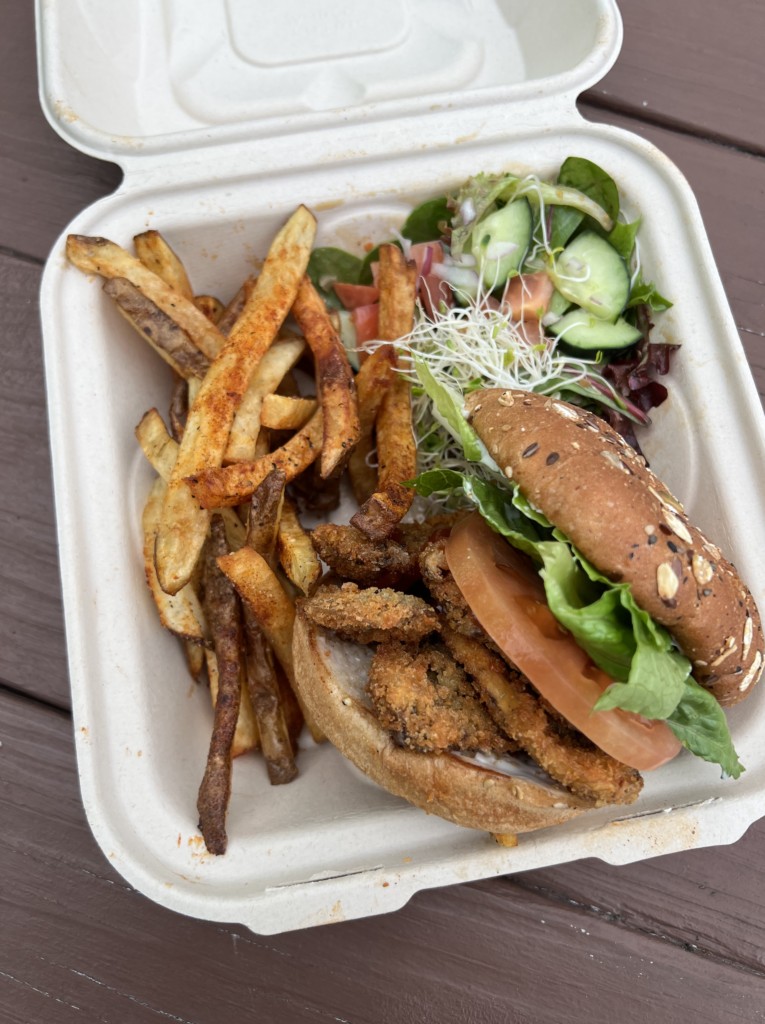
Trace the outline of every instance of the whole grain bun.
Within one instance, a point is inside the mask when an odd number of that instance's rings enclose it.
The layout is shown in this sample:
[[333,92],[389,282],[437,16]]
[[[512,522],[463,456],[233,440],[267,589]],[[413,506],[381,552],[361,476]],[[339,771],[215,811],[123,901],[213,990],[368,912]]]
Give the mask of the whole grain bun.
[[723,706],[743,700],[760,677],[763,665],[763,633],[755,602],[733,566],[688,519],[680,503],[620,435],[598,417],[563,401],[520,391],[493,389],[472,394],[467,402],[472,424],[501,470],[546,517],[561,530],[593,565],[614,582],[628,581],[638,604],[671,632],[683,652],[693,662],[693,678],[713,692]]
[[554,784],[540,785],[520,777],[512,777],[472,765],[451,755],[421,753],[399,747],[375,717],[365,696],[369,662],[368,649],[343,640],[309,621],[298,606],[293,642],[296,684],[299,695],[318,726],[337,749],[373,781],[424,810],[460,825],[502,835],[520,833],[560,824],[595,804],[577,797]]

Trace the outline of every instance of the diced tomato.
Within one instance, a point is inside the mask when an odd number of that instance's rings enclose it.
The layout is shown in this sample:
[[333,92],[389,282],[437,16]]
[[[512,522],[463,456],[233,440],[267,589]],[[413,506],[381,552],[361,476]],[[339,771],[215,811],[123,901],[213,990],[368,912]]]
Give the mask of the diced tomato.
[[338,298],[347,310],[352,310],[358,307],[373,304],[379,300],[379,290],[372,286],[339,282],[335,282],[333,288]]
[[516,321],[539,319],[546,313],[554,290],[554,284],[544,271],[535,273],[519,275],[512,278],[508,281],[503,295],[502,306],[512,317]]
[[379,326],[379,302],[355,307],[351,312],[352,321],[356,332],[357,346],[361,348],[366,342],[378,338]]
[[512,547],[476,513],[461,521],[453,530],[446,547],[447,561],[456,583],[481,625],[510,661],[524,673],[543,697],[580,731],[602,749],[623,763],[642,771],[654,769],[673,758],[682,746],[665,723],[646,719],[621,710],[593,711],[594,705],[611,681],[556,621],[547,605],[542,580],[530,559]]

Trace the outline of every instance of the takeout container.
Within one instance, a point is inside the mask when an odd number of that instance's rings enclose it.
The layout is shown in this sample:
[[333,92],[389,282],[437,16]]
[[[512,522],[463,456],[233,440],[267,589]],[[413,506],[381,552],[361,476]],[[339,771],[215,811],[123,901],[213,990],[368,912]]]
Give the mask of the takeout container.
[[[614,175],[631,214],[642,214],[641,251],[644,269],[676,303],[657,323],[657,336],[684,342],[671,373],[671,397],[656,413],[644,445],[653,466],[738,567],[765,610],[765,433],[760,405],[690,189],[675,167],[649,143],[620,130],[581,119],[575,97],[605,74],[618,55],[622,25],[613,0],[448,0],[394,0],[384,5],[284,0],[263,18],[242,0],[130,5],[113,2],[37,0],[42,105],[55,130],[82,151],[118,162],[126,175],[119,191],[78,215],[66,232],[105,235],[127,246],[135,233],[156,226],[180,253],[198,290],[229,298],[264,253],[276,229],[301,201],[319,216],[318,243],[357,248],[389,237],[413,205],[479,172],[521,167],[552,174],[566,155],[586,155]],[[420,812],[372,785],[328,745],[301,750],[299,778],[287,787],[269,787],[261,759],[247,756],[235,762],[226,856],[208,856],[196,827],[196,794],[206,757],[210,720],[209,695],[191,684],[177,641],[161,631],[143,576],[139,517],[152,474],[134,442],[133,429],[147,407],[168,405],[169,371],[118,316],[96,282],[66,264],[62,235],[46,266],[41,297],[60,550],[78,762],[84,804],[94,834],[113,866],[137,889],[169,908],[203,918],[242,923],[258,933],[271,933],[398,909],[420,889],[596,856],[614,864],[737,839],[765,810],[765,757],[762,691],[728,716],[747,773],[736,783],[719,779],[719,770],[685,754],[649,778],[638,804],[591,812],[562,827],[522,836],[514,849]]]

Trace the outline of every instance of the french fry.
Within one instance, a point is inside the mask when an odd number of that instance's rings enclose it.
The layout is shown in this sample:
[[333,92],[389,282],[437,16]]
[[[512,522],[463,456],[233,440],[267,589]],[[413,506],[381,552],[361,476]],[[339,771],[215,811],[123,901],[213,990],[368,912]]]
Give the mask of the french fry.
[[248,697],[258,724],[261,748],[266,765],[270,783],[274,785],[286,784],[293,780],[298,773],[293,747],[281,702],[281,693],[273,662],[272,653],[260,627],[251,611],[245,606],[244,616],[246,644],[246,680]]
[[323,434],[321,409],[318,409],[305,426],[284,445],[267,455],[249,463],[234,463],[225,467],[202,470],[185,478],[195,500],[204,509],[215,509],[239,505],[248,500],[255,489],[274,468],[284,471],[288,483],[310,466],[319,455]]
[[163,359],[184,379],[192,376],[203,377],[209,367],[210,361],[195,345],[185,330],[129,281],[124,278],[113,278],[106,281],[103,289],[114,301],[120,313]]
[[[352,518],[352,524],[373,540],[382,540],[390,535],[411,506],[414,492],[402,484],[417,475],[416,443],[412,426],[410,385],[400,373],[395,374],[381,402],[376,421],[376,438],[378,458],[378,488]],[[416,287],[416,267],[408,264],[400,250],[391,244],[380,249],[380,335],[382,340],[393,341],[411,331],[414,315]]]
[[322,573],[321,562],[314,548],[308,533],[303,529],[294,506],[289,500],[285,498],[278,525],[277,550],[279,561],[286,576],[303,594],[307,595],[312,592]]
[[227,337],[243,310],[247,301],[255,286],[255,278],[251,275],[245,281],[239,290],[224,309],[221,314],[217,322],[217,327],[222,334]]
[[[231,749],[232,759],[257,749],[260,744],[260,735],[258,726],[246,685],[246,679],[240,675],[240,687],[241,693],[240,704]],[[205,663],[207,671],[211,701],[214,710],[217,699],[219,684],[218,665],[216,656],[214,651],[205,648]]]
[[308,276],[300,284],[292,312],[306,339],[314,357],[319,398],[323,413],[323,440],[320,467],[321,477],[326,478],[342,471],[360,436],[359,414],[354,377],[342,342],[329,317],[325,305]]
[[416,289],[417,271],[413,262],[408,262],[399,248],[391,243],[380,247],[380,266],[378,284],[380,295],[380,303],[378,333],[381,340],[394,342],[410,332],[413,325],[416,300]]
[[225,338],[192,302],[166,284],[161,278],[146,267],[142,262],[115,243],[103,238],[74,235],[69,235],[66,244],[66,254],[69,261],[86,273],[96,273],[106,278],[125,278],[177,324],[188,336],[196,347],[210,360],[214,360],[225,343]]
[[168,414],[172,437],[178,443],[182,437],[189,405],[189,399],[188,382],[176,373],[174,381],[173,388]]
[[250,505],[246,539],[246,544],[263,556],[272,568],[274,567],[277,540],[285,499],[284,493],[286,484],[286,477],[282,471],[276,469],[271,471],[253,492]]
[[171,288],[189,300],[194,300],[194,293],[183,263],[159,231],[149,230],[133,237],[136,254],[142,263],[157,275]]
[[199,506],[185,479],[200,472],[221,466],[234,416],[254,370],[273,342],[280,325],[290,309],[306,267],[316,229],[315,218],[301,205],[275,237],[255,287],[224,348],[211,365],[190,411],[174,468],[170,479],[157,538],[155,558],[160,585],[169,593],[177,592],[189,579],[208,532],[209,512]]
[[315,412],[318,404],[316,400],[311,398],[293,397],[276,394],[268,394],[263,399],[261,414],[261,426],[271,429],[293,431],[299,430]]
[[198,309],[213,323],[217,325],[223,313],[225,308],[222,302],[214,296],[203,294],[194,296],[193,300]]
[[205,666],[207,653],[214,657],[213,652],[197,643],[190,641],[184,641],[183,648],[190,674],[195,682],[199,683]]
[[[265,559],[252,548],[246,546],[238,551],[218,558],[218,565],[234,586],[260,626],[282,667],[294,691],[294,665],[292,649],[292,637],[295,615],[295,608],[276,575]],[[325,738],[301,704],[306,723],[315,741],[320,742]]]
[[181,639],[198,644],[210,645],[209,632],[203,611],[196,594],[191,586],[187,585],[174,595],[167,595],[159,586],[154,565],[154,548],[160,513],[166,487],[165,481],[157,477],[150,492],[142,516],[144,563],[147,582],[159,614],[162,625]]
[[378,477],[376,468],[369,464],[374,448],[374,426],[383,398],[393,382],[394,375],[392,350],[386,346],[377,349],[362,363],[356,379],[360,420],[360,434],[359,441],[349,459],[348,468],[351,484],[357,502],[360,506],[376,491]]
[[247,388],[233,421],[223,461],[227,463],[252,461],[262,419],[262,406],[265,399],[277,389],[285,377],[300,358],[305,348],[303,339],[289,338],[274,343],[261,360]]
[[231,583],[218,567],[218,560],[226,551],[225,531],[221,517],[213,517],[209,542],[206,549],[204,568],[205,609],[210,626],[218,669],[217,692],[215,703],[212,732],[205,771],[198,794],[199,827],[209,852],[218,855],[225,853],[227,842],[225,822],[231,787],[232,749],[241,700],[241,663],[242,633],[239,605]]
[[[163,480],[168,482],[177,457],[178,444],[170,435],[157,409],[150,409],[144,415],[136,428],[135,433],[140,446],[148,461]],[[244,545],[246,537],[246,527],[233,509],[227,508],[219,510],[225,526],[229,549],[236,550]]]

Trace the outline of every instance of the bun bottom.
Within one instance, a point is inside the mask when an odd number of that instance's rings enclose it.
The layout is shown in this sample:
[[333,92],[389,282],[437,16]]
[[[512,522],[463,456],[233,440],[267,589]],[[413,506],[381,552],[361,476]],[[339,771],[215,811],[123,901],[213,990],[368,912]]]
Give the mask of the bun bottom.
[[296,684],[300,696],[319,727],[336,748],[374,782],[425,811],[462,826],[498,834],[526,832],[561,824],[595,805],[553,784],[545,785],[468,763],[454,755],[418,753],[398,746],[378,722],[364,697],[369,661],[367,648],[340,640],[334,634],[312,624],[299,609],[295,624],[293,644]]

